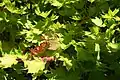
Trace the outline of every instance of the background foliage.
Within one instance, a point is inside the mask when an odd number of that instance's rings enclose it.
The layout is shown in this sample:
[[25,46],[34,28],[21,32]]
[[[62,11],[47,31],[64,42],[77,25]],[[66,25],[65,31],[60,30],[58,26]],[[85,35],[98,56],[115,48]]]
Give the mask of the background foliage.
[[[60,80],[120,80],[120,53],[119,55],[120,47],[120,13],[119,8],[120,10],[120,4],[119,0],[2,0],[0,3],[0,51],[1,55],[0,60],[0,79],[3,80]],[[49,55],[56,58],[56,60],[48,62],[44,62],[37,58],[36,56],[34,60],[28,60],[30,52],[26,52],[29,54],[22,55],[22,50],[29,48],[29,50],[31,46],[37,46],[43,41],[39,38],[42,35],[51,39],[57,39],[60,43],[59,49],[50,51],[46,51],[47,55]],[[15,60],[19,58],[23,60],[21,61]],[[56,43],[51,43],[54,44]]]

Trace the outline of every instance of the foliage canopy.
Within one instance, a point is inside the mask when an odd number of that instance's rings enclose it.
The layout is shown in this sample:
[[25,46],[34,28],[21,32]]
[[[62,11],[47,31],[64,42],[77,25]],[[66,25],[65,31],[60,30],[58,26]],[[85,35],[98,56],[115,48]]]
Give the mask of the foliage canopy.
[[[116,80],[120,79],[119,74],[120,76],[120,53],[119,55],[120,47],[120,13],[119,8],[120,10],[120,4],[119,0],[2,0],[0,3],[0,55],[1,53],[0,62],[0,80],[28,80],[32,79],[33,80],[99,80]],[[40,51],[44,51],[39,55],[31,56],[30,51],[32,48],[34,52]],[[42,44],[44,41],[48,41],[51,47],[43,47]],[[28,49],[27,53],[23,55],[23,50]],[[31,46],[37,47],[34,50]],[[40,38],[42,35],[45,39]],[[28,58],[35,58],[32,60]],[[21,77],[21,79],[18,78]]]

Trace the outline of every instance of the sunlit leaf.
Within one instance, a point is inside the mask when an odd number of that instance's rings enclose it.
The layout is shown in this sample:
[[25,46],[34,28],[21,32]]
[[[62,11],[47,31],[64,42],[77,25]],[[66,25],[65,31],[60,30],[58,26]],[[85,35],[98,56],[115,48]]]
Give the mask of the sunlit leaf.
[[1,7],[5,5],[5,3],[3,2],[1,3],[0,4]]
[[30,61],[25,61],[25,66],[27,67],[28,71],[28,73],[38,73],[39,71],[43,71],[43,70],[45,67],[45,63],[42,61],[38,59]]
[[0,59],[1,63],[0,61],[0,67],[2,67],[6,68],[10,67],[14,64],[17,64],[17,60],[15,59],[18,58],[14,55],[9,55],[5,54],[2,58],[1,56]]
[[109,29],[106,30],[106,36],[109,40],[110,39],[112,35],[113,35],[115,31],[114,28],[116,25],[117,24],[112,24]]
[[92,3],[96,0],[87,0]]
[[53,21],[59,18],[59,16],[57,16],[53,14],[52,13],[51,20]]
[[72,60],[67,59],[69,58],[65,58],[62,56],[60,56],[59,60],[64,61],[63,64],[64,67],[65,65],[68,70],[71,69],[72,65]]
[[35,13],[39,16],[41,16],[45,18],[50,14],[52,10],[46,11],[47,12],[42,12],[38,9],[40,8],[38,6],[35,10]]
[[70,19],[77,20],[81,20],[81,17],[79,16],[73,16],[69,18],[72,18]]
[[5,6],[11,13],[21,14],[25,14],[26,12],[25,13],[26,7],[22,8],[24,9],[20,9],[16,7],[15,7],[14,3],[15,5],[14,1],[12,4],[10,0],[4,0]]
[[108,14],[111,16],[115,16],[119,11],[119,9],[115,9],[113,12],[111,9],[109,9]]
[[117,21],[120,21],[120,17],[116,16],[114,19]]
[[97,60],[100,60],[100,45],[96,43],[95,46],[95,51],[97,51],[98,52],[97,56]]
[[113,12],[110,8],[108,11],[108,14],[102,15],[103,18],[107,18],[110,19],[114,17],[119,11],[119,9],[115,9]]
[[62,7],[63,3],[59,2],[59,0],[50,0],[51,5],[55,6],[59,8]]
[[100,28],[96,26],[93,27],[89,29],[91,30],[91,31],[97,35],[99,32]]
[[94,18],[96,19],[91,19],[93,23],[97,25],[97,26],[101,26],[102,24],[102,20],[97,17]]
[[119,50],[120,48],[120,43],[108,43],[108,47],[112,48],[113,49]]
[[101,16],[104,18],[106,18],[111,19],[112,17],[110,15],[106,14]]

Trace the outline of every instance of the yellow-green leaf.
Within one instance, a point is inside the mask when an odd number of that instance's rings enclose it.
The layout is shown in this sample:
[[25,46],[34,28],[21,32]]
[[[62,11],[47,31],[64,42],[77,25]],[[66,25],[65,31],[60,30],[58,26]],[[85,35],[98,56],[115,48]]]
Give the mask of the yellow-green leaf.
[[18,58],[14,55],[12,55],[8,54],[10,55],[6,54],[2,57],[0,57],[0,62],[1,60],[0,64],[0,68],[1,67],[7,68],[10,67],[14,64],[17,64],[16,58]]
[[43,70],[45,67],[45,63],[42,61],[38,59],[30,61],[26,61],[24,62],[26,67],[27,67],[28,71],[28,73],[38,73],[39,71],[43,71]]
[[62,56],[61,55],[59,60],[64,61],[63,64],[64,67],[65,65],[68,70],[71,69],[72,65],[72,60],[69,60],[69,59]]
[[96,19],[91,19],[93,23],[97,25],[98,26],[102,26],[102,19],[100,19],[97,17],[94,18]]
[[92,3],[96,0],[87,0]]

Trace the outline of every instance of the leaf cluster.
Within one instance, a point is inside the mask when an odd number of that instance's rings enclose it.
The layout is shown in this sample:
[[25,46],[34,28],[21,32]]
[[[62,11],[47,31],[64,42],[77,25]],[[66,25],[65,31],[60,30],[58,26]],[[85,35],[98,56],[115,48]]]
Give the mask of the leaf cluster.
[[[120,13],[119,8],[120,10],[120,4],[119,0],[2,0],[0,3],[0,57],[0,80],[22,80],[18,77],[20,77],[24,80],[31,80],[29,79],[36,80],[98,80],[96,79],[103,80],[116,80],[120,79],[119,74],[120,76],[120,57],[119,53],[120,49]],[[46,54],[51,57],[55,57],[55,60],[47,62],[40,59],[41,56],[32,56],[35,59],[28,59],[31,57],[30,49],[34,46],[41,46],[39,45],[45,41],[51,42],[50,47],[42,54]],[[22,50],[24,50],[27,48],[28,52],[24,55],[22,54]],[[44,39],[40,38],[44,35]]]

